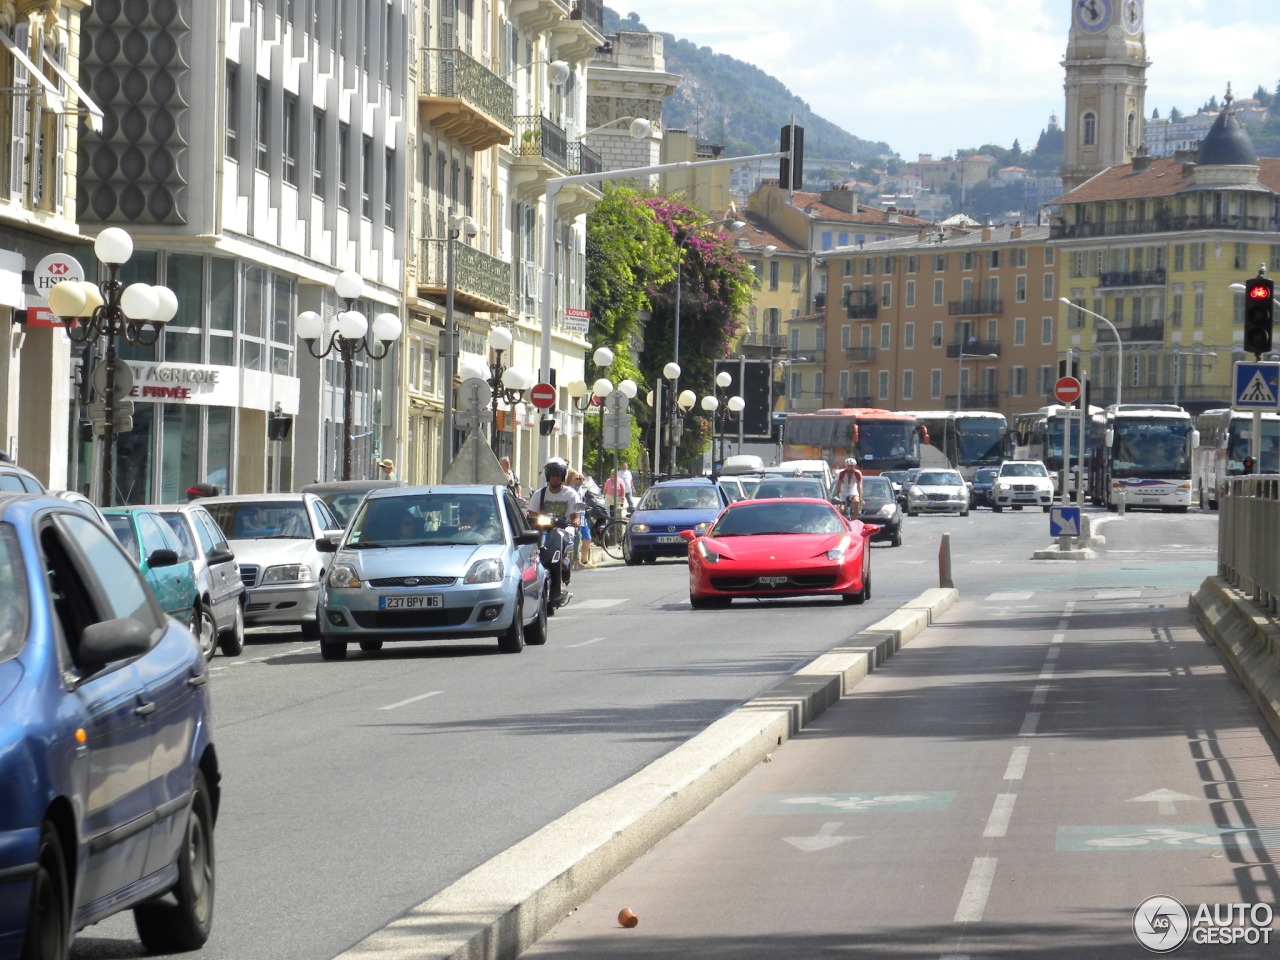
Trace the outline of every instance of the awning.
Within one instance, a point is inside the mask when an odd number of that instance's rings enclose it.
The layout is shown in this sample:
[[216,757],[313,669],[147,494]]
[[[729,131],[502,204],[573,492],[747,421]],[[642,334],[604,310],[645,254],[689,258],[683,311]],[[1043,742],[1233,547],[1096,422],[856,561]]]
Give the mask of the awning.
[[44,58],[57,74],[74,92],[88,114],[89,118],[88,123],[90,129],[96,133],[100,133],[102,129],[103,110],[92,101],[79,85],[75,78],[45,50],[42,51]]
[[0,30],[0,44],[9,50],[13,57],[27,69],[32,76],[45,88],[48,108],[55,112],[63,112],[65,108],[65,102],[60,92],[43,73],[26,55],[4,31]]

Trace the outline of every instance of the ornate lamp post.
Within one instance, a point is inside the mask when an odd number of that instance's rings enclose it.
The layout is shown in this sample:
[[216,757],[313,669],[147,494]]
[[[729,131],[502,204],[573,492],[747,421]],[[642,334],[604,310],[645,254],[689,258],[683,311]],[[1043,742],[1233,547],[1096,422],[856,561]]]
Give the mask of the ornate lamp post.
[[[381,344],[380,351],[369,343],[367,336],[371,326],[365,316],[352,308],[364,291],[364,280],[355,271],[344,271],[335,279],[334,288],[344,307],[328,323],[316,311],[303,311],[295,320],[296,335],[305,343],[309,353],[317,359],[324,359],[337,349],[343,368],[344,381],[343,398],[343,449],[342,480],[352,480],[353,440],[353,368],[355,357],[363,352],[372,360],[383,360],[402,333],[402,322],[396,314],[389,312],[380,313],[374,318],[372,329],[374,340]],[[324,339],[323,349],[317,350],[316,341]]]
[[498,422],[497,415],[500,402],[511,406],[524,401],[526,393],[535,383],[533,376],[520,370],[505,366],[502,360],[503,354],[511,349],[513,342],[513,335],[510,329],[504,326],[493,326],[488,337],[489,347],[494,351],[495,359],[489,363],[487,370],[482,364],[466,365],[459,371],[463,380],[473,377],[485,381],[491,389],[492,419],[491,449],[496,456],[500,456]]
[[724,433],[727,424],[740,416],[745,407],[745,400],[740,396],[731,396],[722,404],[721,395],[732,383],[732,375],[723,370],[715,376],[715,394],[703,398],[701,402],[702,409],[706,411],[712,422],[714,444],[718,439],[718,460],[722,465],[725,455],[724,449],[725,443]]
[[127,286],[116,276],[133,252],[133,238],[121,228],[109,227],[99,234],[94,245],[95,256],[106,269],[107,277],[96,284],[85,281],[62,281],[52,287],[48,297],[49,308],[59,319],[74,342],[85,343],[102,338],[106,339],[104,396],[105,412],[101,447],[99,505],[110,506],[114,498],[113,479],[117,418],[126,431],[132,425],[122,422],[133,406],[118,406],[116,337],[123,337],[128,343],[149,346],[155,343],[167,322],[177,313],[177,296],[167,287],[136,283]]

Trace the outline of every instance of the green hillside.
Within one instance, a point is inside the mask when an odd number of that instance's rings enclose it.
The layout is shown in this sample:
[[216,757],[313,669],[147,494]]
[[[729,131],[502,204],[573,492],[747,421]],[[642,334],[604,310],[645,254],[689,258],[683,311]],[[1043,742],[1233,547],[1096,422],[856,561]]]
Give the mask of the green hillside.
[[[685,78],[679,89],[664,105],[663,123],[669,128],[689,129],[703,142],[724,144],[730,156],[769,152],[778,149],[779,129],[795,115],[796,122],[805,129],[805,158],[861,163],[894,152],[886,143],[862,140],[813,113],[805,102],[791,93],[782,83],[754,66],[665,32],[648,29],[633,12],[624,19],[606,6],[604,24],[607,35],[622,31],[653,32],[663,36],[667,71]],[[807,159],[806,174],[816,173]]]

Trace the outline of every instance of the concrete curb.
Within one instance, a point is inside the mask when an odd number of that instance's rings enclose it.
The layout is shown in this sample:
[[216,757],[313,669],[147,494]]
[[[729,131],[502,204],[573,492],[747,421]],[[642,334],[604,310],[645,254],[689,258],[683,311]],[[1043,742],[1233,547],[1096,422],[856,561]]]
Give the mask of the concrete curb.
[[1231,668],[1254,700],[1271,730],[1280,737],[1280,627],[1250,598],[1220,577],[1208,577],[1190,598],[1189,605],[1205,631],[1220,649]]
[[505,960],[518,956],[584,900],[715,799],[759,763],[949,609],[959,596],[953,588],[933,588],[822,656],[621,783],[586,802],[474,870],[334,960]]

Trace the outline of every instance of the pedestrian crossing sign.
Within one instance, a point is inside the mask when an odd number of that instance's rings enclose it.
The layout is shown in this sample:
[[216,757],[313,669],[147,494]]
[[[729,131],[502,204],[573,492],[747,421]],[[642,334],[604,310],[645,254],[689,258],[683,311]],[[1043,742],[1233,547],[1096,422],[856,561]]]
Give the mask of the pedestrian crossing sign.
[[1255,362],[1237,361],[1234,366],[1235,376],[1235,389],[1233,406],[1237,409],[1260,410],[1280,410],[1280,363],[1272,362]]

